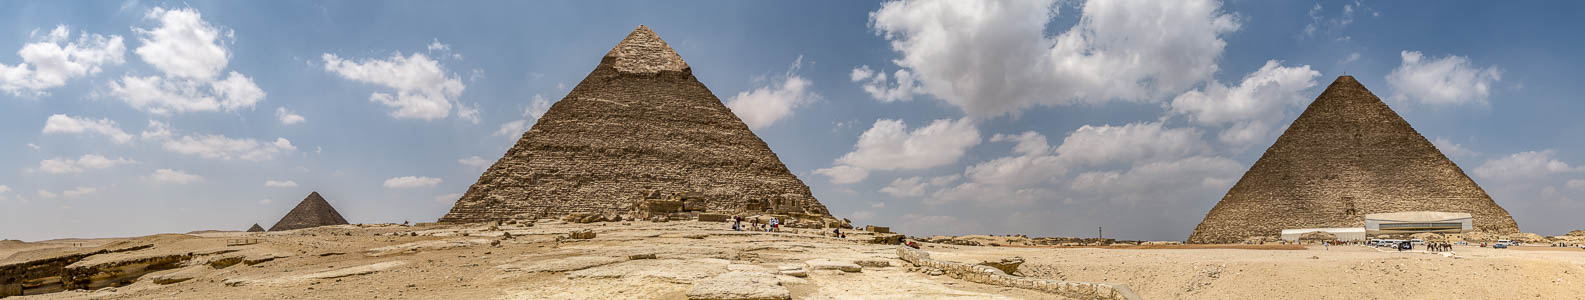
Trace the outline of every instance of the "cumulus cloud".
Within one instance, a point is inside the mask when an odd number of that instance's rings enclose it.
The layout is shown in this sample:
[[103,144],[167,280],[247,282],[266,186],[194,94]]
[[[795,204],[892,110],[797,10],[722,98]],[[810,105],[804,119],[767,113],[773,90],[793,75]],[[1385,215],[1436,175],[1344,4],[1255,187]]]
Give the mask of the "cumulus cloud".
[[460,164],[477,168],[485,168],[489,166],[491,162],[478,156],[472,156],[456,160],[460,163]]
[[35,170],[52,174],[79,173],[91,169],[104,169],[119,165],[136,163],[136,161],[130,160],[123,158],[110,159],[99,155],[87,154],[75,160],[68,158],[59,158],[47,159],[40,162],[39,167]]
[[534,124],[532,123],[537,120],[550,109],[554,102],[549,100],[540,94],[535,94],[527,107],[523,107],[522,119],[510,121],[502,124],[498,130],[491,135],[495,136],[504,136],[515,141]]
[[280,180],[282,181],[274,180],[268,180],[263,184],[267,187],[280,187],[284,188],[291,187],[296,187],[299,185],[295,181],[287,180]]
[[917,79],[907,69],[899,69],[890,77],[884,72],[873,71],[868,65],[862,65],[853,69],[850,74],[850,80],[861,85],[863,90],[873,98],[882,102],[911,101],[914,95],[925,94],[924,90],[918,87]]
[[110,95],[121,100],[136,109],[156,114],[216,111],[234,112],[243,109],[251,109],[267,95],[252,79],[237,71],[223,72],[232,54],[225,45],[233,42],[234,34],[229,30],[223,31],[204,20],[199,12],[191,8],[175,9],[153,8],[144,17],[159,23],[157,28],[133,28],[140,36],[141,45],[135,51],[140,58],[161,72],[164,76],[139,76],[127,75],[108,85]]
[[157,182],[179,184],[186,184],[204,181],[202,177],[178,170],[166,169],[159,169],[149,176],[149,178]]
[[[836,160],[837,167],[816,170],[817,173],[832,177],[833,182],[857,182],[866,177],[868,170],[903,170],[924,169],[953,163],[963,156],[969,148],[980,143],[979,131],[970,119],[951,120],[947,119],[934,120],[930,125],[909,130],[906,124],[901,120],[880,119],[861,135],[852,152],[846,154]],[[839,175],[844,180],[837,180]]]
[[1306,25],[1300,37],[1307,38],[1323,37],[1341,41],[1352,39],[1344,31],[1350,25],[1354,23],[1356,14],[1367,12],[1373,16],[1379,16],[1378,12],[1357,0],[1349,3],[1344,3],[1336,15],[1330,17],[1321,3],[1316,3],[1308,12],[1311,22]]
[[1567,163],[1555,159],[1555,150],[1549,150],[1520,152],[1504,157],[1488,160],[1472,172],[1476,175],[1483,178],[1501,181],[1517,181],[1543,178],[1547,176],[1560,173],[1581,171],[1585,169],[1571,166]]
[[1496,82],[1501,80],[1502,70],[1495,66],[1483,68],[1473,66],[1468,58],[1460,56],[1449,56],[1441,58],[1429,58],[1417,51],[1401,51],[1402,64],[1389,73],[1386,78],[1388,85],[1394,92],[1390,98],[1400,102],[1433,105],[1459,105],[1468,104],[1487,105],[1492,86]]
[[55,114],[47,118],[45,126],[41,132],[45,134],[67,133],[72,134],[95,134],[104,136],[119,144],[125,144],[131,142],[133,136],[118,128],[115,122],[108,119],[100,119],[96,120],[84,117],[74,117],[62,114]]
[[145,129],[140,134],[141,137],[146,140],[156,139],[164,139],[171,136],[171,129],[169,125],[163,122],[154,120],[150,120]]
[[0,194],[3,194],[12,191],[12,189],[8,186],[4,185],[0,185]]
[[1121,126],[1101,126],[1085,125],[1071,133],[1055,151],[1061,154],[1064,159],[1082,165],[1092,166],[1105,164],[1144,161],[1158,161],[1184,157],[1208,151],[1210,147],[1201,140],[1202,131],[1192,128],[1169,128],[1158,122],[1128,124]]
[[1229,186],[1242,169],[1237,162],[1227,158],[1209,155],[1211,149],[1202,139],[1202,132],[1193,128],[1168,128],[1157,122],[1120,125],[1086,125],[1071,133],[1058,146],[1052,147],[1045,136],[1035,132],[993,135],[991,142],[1013,143],[1009,155],[980,162],[965,168],[962,182],[926,192],[925,204],[935,206],[953,203],[994,204],[998,206],[1026,206],[1054,201],[1062,203],[1102,201],[1106,202],[1131,203],[1148,199],[1176,199],[1184,196],[1161,191],[1188,191],[1205,192]]
[[1479,156],[1480,153],[1467,148],[1444,137],[1437,137],[1432,141],[1436,148],[1449,157],[1472,157]]
[[75,41],[70,40],[71,30],[65,25],[59,25],[41,36],[34,30],[30,35],[33,41],[25,44],[17,52],[23,61],[13,66],[0,62],[0,91],[4,91],[16,96],[40,96],[47,95],[47,89],[63,86],[70,79],[100,73],[104,65],[119,65],[124,63],[125,47],[122,36],[81,33]]
[[1219,140],[1228,144],[1242,146],[1269,137],[1285,116],[1287,108],[1304,105],[1307,94],[1303,93],[1317,84],[1315,80],[1321,73],[1313,70],[1308,65],[1297,67],[1283,67],[1279,61],[1270,60],[1258,70],[1246,75],[1238,85],[1230,87],[1215,81],[1208,82],[1203,90],[1192,90],[1175,97],[1169,105],[1171,115],[1186,115],[1193,123],[1204,125],[1230,125],[1219,134]]
[[869,176],[866,169],[845,165],[838,165],[833,167],[818,169],[814,171],[817,174],[823,175],[828,177],[830,182],[834,184],[849,184],[861,181]]
[[428,177],[407,176],[403,177],[390,178],[383,182],[383,186],[387,188],[397,189],[414,188],[422,188],[433,187],[441,183],[443,179]]
[[162,146],[167,151],[210,159],[230,160],[237,159],[249,161],[259,161],[272,159],[277,155],[283,152],[297,150],[288,139],[278,138],[273,142],[263,142],[258,140],[246,138],[232,138],[221,135],[214,135],[198,134],[165,141]]
[[457,75],[448,71],[440,62],[430,58],[422,53],[413,53],[405,57],[398,52],[384,59],[367,58],[354,60],[343,59],[334,54],[326,53],[322,55],[325,70],[349,80],[377,85],[391,89],[395,94],[384,92],[375,92],[370,95],[369,100],[392,108],[388,115],[398,119],[409,119],[434,120],[448,117],[455,103],[458,107],[459,113],[465,117],[471,114],[476,118],[478,114],[457,100],[466,87]]
[[276,115],[278,119],[282,124],[287,125],[293,125],[302,123],[307,121],[303,116],[299,115],[292,111],[284,107],[279,107],[276,111]]
[[[1571,179],[1566,182],[1566,186],[1570,188],[1579,189],[1585,189],[1585,180],[1579,179]],[[5,189],[0,185],[0,193],[7,189]]]
[[[1078,22],[1055,36],[1045,35],[1059,8],[1055,1],[890,1],[870,14],[871,26],[901,56],[893,61],[908,73],[898,73],[891,87],[878,84],[876,90],[898,90],[895,97],[877,97],[883,101],[905,98],[910,82],[901,77],[912,77],[922,90],[958,107],[974,118],[1012,114],[1025,107],[1116,100],[1149,101],[1184,90],[1211,77],[1218,69],[1217,62],[1226,44],[1221,36],[1240,28],[1237,16],[1222,12],[1218,0],[1169,1],[1126,1],[1094,0],[1083,3]],[[850,78],[872,78],[860,67]]]
[[878,191],[898,198],[911,197],[918,197],[923,195],[932,188],[945,186],[955,182],[962,176],[956,175],[948,175],[926,178],[917,176],[906,178],[901,178],[895,179],[887,186]]
[[792,115],[795,109],[813,102],[818,95],[809,90],[812,83],[797,73],[801,66],[803,57],[799,56],[777,83],[738,93],[727,101],[726,105],[752,129],[759,129],[767,127],[782,119]]

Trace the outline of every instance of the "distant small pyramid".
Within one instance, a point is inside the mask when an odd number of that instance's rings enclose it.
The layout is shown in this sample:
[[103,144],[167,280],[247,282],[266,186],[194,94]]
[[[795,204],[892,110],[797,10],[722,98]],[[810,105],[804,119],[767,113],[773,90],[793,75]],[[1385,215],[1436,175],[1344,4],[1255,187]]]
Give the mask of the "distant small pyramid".
[[259,225],[260,224],[254,223],[248,230],[247,228],[247,232],[263,232],[266,230]]
[[1506,210],[1501,207],[1475,182],[1400,116],[1351,76],[1340,76],[1322,92],[1211,210],[1187,240],[1191,243],[1235,243],[1254,236],[1276,236],[1282,229],[1364,227],[1366,214],[1414,211],[1436,211],[1470,213],[1475,231],[1500,234],[1519,233],[1518,226]]
[[349,224],[318,192],[313,192],[273,226],[268,231],[281,231],[324,226]]

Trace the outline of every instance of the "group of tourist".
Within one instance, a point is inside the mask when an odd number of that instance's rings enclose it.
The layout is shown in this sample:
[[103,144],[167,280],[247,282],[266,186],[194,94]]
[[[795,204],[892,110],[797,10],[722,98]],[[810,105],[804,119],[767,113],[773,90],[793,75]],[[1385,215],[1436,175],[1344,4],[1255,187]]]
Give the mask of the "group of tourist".
[[1428,251],[1437,252],[1445,252],[1452,251],[1453,246],[1451,243],[1441,242],[1429,242],[1425,244]]
[[780,223],[778,219],[774,217],[771,218],[767,224],[762,224],[758,223],[758,219],[751,220],[751,226],[745,227],[742,225],[743,217],[734,215],[732,229],[735,231],[749,230],[769,232],[778,231]]

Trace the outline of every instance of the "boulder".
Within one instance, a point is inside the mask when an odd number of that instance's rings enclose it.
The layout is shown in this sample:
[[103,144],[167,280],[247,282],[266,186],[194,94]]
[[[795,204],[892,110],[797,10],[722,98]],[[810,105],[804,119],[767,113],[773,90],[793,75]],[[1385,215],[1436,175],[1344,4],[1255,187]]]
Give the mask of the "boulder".
[[845,272],[859,272],[862,270],[862,266],[849,262],[828,260],[824,259],[817,259],[811,260],[805,262],[809,270],[837,270]]
[[697,300],[770,300],[791,299],[790,291],[786,289],[774,275],[766,273],[754,272],[729,272],[705,279],[696,281],[686,294],[688,299]]
[[807,277],[807,271],[803,266],[799,265],[783,265],[778,268],[778,273],[782,275],[786,275],[796,277]]
[[866,231],[868,231],[876,233],[891,233],[888,227],[881,226],[867,225],[865,228]]
[[899,244],[904,236],[899,234],[890,234],[882,233],[880,234],[876,234],[872,239],[871,237],[870,243],[877,244],[890,245]]
[[992,267],[1000,270],[1007,274],[1013,274],[1025,260],[1020,257],[1003,258],[1002,260],[995,262],[986,261],[978,263],[978,264]]
[[575,230],[569,233],[567,237],[570,239],[592,239],[596,237],[596,233],[589,229],[581,229],[579,230]]
[[855,260],[854,263],[860,266],[865,267],[873,267],[877,268],[882,267],[888,267],[891,261],[884,259],[870,258],[868,259],[863,259]]

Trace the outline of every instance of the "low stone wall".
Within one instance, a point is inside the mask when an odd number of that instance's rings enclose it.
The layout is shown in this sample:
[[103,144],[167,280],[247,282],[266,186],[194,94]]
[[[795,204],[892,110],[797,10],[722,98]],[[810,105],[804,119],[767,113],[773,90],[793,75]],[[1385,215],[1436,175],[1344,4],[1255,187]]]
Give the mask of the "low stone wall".
[[939,269],[950,277],[978,283],[1035,290],[1051,293],[1075,299],[1102,299],[1137,300],[1142,299],[1124,284],[1075,282],[1028,278],[1010,275],[998,269],[989,266],[943,261],[931,259],[928,252],[899,244],[897,252],[900,258],[917,266]]

